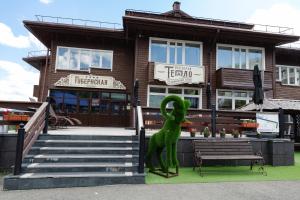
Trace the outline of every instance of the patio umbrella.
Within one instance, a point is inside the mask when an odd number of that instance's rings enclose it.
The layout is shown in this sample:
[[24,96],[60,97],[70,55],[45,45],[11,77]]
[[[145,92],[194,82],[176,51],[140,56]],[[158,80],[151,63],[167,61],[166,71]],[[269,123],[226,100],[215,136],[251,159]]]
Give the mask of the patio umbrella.
[[253,77],[254,89],[254,93],[252,98],[253,102],[257,105],[262,105],[263,103],[264,95],[263,91],[262,84],[261,72],[259,70],[258,65],[256,65],[254,66]]

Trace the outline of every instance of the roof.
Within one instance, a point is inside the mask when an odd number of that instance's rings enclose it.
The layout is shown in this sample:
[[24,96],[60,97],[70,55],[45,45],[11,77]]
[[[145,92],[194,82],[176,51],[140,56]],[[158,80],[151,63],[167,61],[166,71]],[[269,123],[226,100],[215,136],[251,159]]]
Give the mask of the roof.
[[37,38],[47,47],[50,48],[51,46],[51,41],[54,36],[58,33],[60,33],[72,35],[86,36],[86,35],[98,37],[106,37],[124,39],[124,33],[123,29],[112,28],[108,28],[96,26],[80,25],[74,24],[69,24],[57,22],[34,21],[30,21],[27,20],[23,21],[25,27]]
[[[276,111],[280,108],[284,109],[282,110],[293,111],[299,111],[300,113],[300,100],[281,99],[264,99],[264,102],[262,108],[264,110],[272,111]],[[252,102],[238,109],[238,111],[251,111],[256,110],[257,106]]]
[[139,30],[158,31],[182,34],[199,35],[206,33],[211,36],[215,33],[219,33],[224,38],[231,40],[235,40],[239,38],[244,41],[255,42],[260,42],[264,45],[268,43],[275,46],[289,43],[293,42],[298,41],[300,37],[295,35],[289,34],[269,32],[264,31],[233,26],[225,26],[221,24],[214,24],[196,23],[193,21],[176,20],[168,18],[154,18],[145,16],[137,15],[124,15],[123,18],[124,29],[126,30],[130,29],[134,30]]
[[31,57],[27,57],[23,58],[23,60],[35,68],[40,71],[42,67],[44,67],[46,63],[46,59],[47,57],[46,55],[44,56],[39,56]]

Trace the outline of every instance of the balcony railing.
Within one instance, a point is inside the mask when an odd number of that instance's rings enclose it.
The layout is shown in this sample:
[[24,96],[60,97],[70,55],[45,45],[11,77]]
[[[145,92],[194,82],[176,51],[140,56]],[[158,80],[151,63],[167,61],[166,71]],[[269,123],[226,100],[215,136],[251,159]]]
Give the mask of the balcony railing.
[[[217,81],[217,88],[224,89],[235,89],[248,90],[252,90],[254,89],[253,78],[253,70],[238,69],[230,68],[221,68],[216,71]],[[264,71],[263,74],[264,83],[263,88],[265,90],[272,90],[273,73],[270,71]]]
[[254,32],[261,32],[274,33],[281,34],[294,35],[294,29],[290,27],[277,26],[260,24],[246,23],[234,21],[225,20],[208,18],[191,16],[191,18],[188,18],[174,17],[166,15],[166,13],[162,13],[149,11],[144,11],[131,9],[127,9],[126,11],[126,15],[132,16],[136,16],[156,18],[167,20],[174,20],[182,22],[186,22],[203,24],[228,27],[236,28],[240,28],[253,31]]
[[61,17],[47,16],[39,15],[35,15],[37,20],[37,21],[53,23],[60,24],[68,24],[86,27],[94,27],[107,29],[118,30],[122,29],[122,28],[121,24],[117,23],[107,22],[90,20],[82,19],[71,18]]
[[28,58],[33,57],[37,57],[46,56],[47,54],[47,50],[38,50],[36,51],[32,51],[28,52],[27,58],[28,56]]
[[300,42],[293,42],[295,43],[291,43],[283,45],[277,46],[281,48],[296,49],[300,49]]

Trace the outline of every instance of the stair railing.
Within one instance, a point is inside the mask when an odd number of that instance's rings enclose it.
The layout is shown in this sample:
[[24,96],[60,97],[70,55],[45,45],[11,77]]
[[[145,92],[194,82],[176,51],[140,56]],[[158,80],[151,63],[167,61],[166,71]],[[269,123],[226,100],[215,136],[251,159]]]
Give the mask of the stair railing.
[[138,101],[136,108],[136,131],[139,137],[139,161],[138,172],[140,173],[144,173],[145,154],[145,129],[143,121],[142,109],[140,105],[140,101]]
[[144,173],[145,154],[145,129],[143,119],[142,109],[140,105],[139,94],[138,96],[139,85],[139,81],[136,79],[134,83],[133,93],[134,95],[134,100],[133,104],[135,108],[135,123],[136,135],[138,135],[139,139],[139,161],[138,172],[140,173]]
[[49,109],[50,105],[48,102],[44,102],[26,124],[24,127],[24,124],[20,124],[20,128],[18,130],[17,142],[16,149],[16,153],[14,169],[14,175],[18,175],[21,173],[22,169],[22,161],[29,151],[41,132],[43,131],[43,133],[47,133],[48,129],[48,125]]

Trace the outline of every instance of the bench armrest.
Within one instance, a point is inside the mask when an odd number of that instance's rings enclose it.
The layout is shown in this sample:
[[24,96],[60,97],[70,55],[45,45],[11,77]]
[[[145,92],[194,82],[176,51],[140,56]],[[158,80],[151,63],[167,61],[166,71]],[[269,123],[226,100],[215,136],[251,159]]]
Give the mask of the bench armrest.
[[198,152],[195,152],[195,157],[197,158],[201,158],[202,155],[200,151],[196,151]]
[[255,153],[256,156],[260,156],[263,157],[263,155],[261,151],[259,151]]

